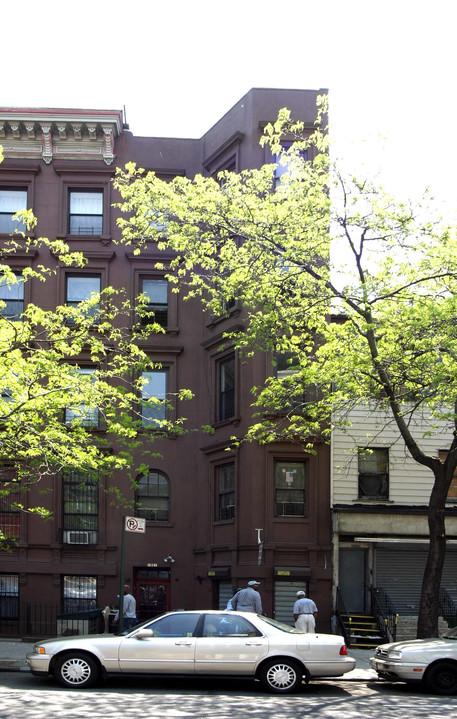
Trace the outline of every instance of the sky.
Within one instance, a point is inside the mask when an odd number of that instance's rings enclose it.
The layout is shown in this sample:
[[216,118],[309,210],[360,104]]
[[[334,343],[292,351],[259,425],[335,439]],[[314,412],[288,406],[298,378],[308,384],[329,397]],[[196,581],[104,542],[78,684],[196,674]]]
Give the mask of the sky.
[[289,0],[285,2],[266,0],[131,0],[127,2],[94,0],[65,3],[49,0],[44,4],[23,0],[19,4],[7,3],[1,11],[3,69],[0,84],[0,107],[54,107],[126,109],[126,118],[134,135],[185,137],[200,137],[252,87],[329,89],[331,133],[334,152],[369,176],[379,173],[384,184],[403,199],[417,196],[426,186],[451,214],[457,194],[454,180],[457,157],[456,21],[457,5],[451,0],[318,0]]

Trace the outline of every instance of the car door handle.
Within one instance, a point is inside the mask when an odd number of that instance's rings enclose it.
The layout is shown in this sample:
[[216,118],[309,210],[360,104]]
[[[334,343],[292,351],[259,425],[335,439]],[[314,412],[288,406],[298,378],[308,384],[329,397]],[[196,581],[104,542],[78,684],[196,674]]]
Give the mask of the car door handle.
[[262,642],[246,642],[245,644],[248,646],[261,646],[262,644]]
[[191,646],[192,644],[192,642],[188,642],[183,641],[179,642],[176,642],[175,645],[178,646]]

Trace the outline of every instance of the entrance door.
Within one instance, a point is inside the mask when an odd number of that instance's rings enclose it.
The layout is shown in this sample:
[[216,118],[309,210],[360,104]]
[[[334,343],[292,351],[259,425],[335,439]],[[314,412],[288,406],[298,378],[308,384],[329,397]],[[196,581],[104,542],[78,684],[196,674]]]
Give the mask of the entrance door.
[[367,560],[367,551],[364,549],[346,548],[341,548],[339,555],[339,585],[347,611],[358,612],[365,612],[367,605],[366,601],[367,597],[366,584]]
[[134,594],[137,604],[137,615],[139,622],[152,618],[169,610],[170,606],[170,581],[169,570],[165,570],[137,569],[135,573],[134,588]]

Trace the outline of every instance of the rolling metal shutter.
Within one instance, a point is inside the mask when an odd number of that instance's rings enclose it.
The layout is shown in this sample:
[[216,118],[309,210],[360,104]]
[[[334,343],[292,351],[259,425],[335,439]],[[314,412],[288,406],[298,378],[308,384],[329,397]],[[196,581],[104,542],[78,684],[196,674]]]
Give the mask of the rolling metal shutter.
[[307,591],[307,587],[305,581],[276,581],[274,587],[275,587],[274,598],[274,618],[279,621],[283,622],[292,626],[294,625],[293,614],[293,607],[296,600],[296,591],[301,590]]
[[[384,588],[394,605],[396,611],[403,615],[412,615],[418,613],[423,574],[425,568],[427,553],[427,549],[423,547],[419,549],[395,548],[377,548],[376,556],[375,586]],[[441,586],[447,589],[452,594],[457,591],[457,551],[448,549],[446,555]]]
[[227,582],[219,581],[219,609],[221,610],[226,609],[227,604],[229,600],[233,595],[233,591],[231,582]]

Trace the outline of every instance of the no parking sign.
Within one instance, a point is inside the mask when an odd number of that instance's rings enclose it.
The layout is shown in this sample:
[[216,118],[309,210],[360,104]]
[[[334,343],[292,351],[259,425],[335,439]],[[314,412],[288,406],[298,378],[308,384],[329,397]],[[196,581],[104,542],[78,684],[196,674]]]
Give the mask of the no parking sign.
[[137,532],[144,533],[146,529],[146,520],[143,518],[129,517],[125,517],[125,530],[131,532]]

